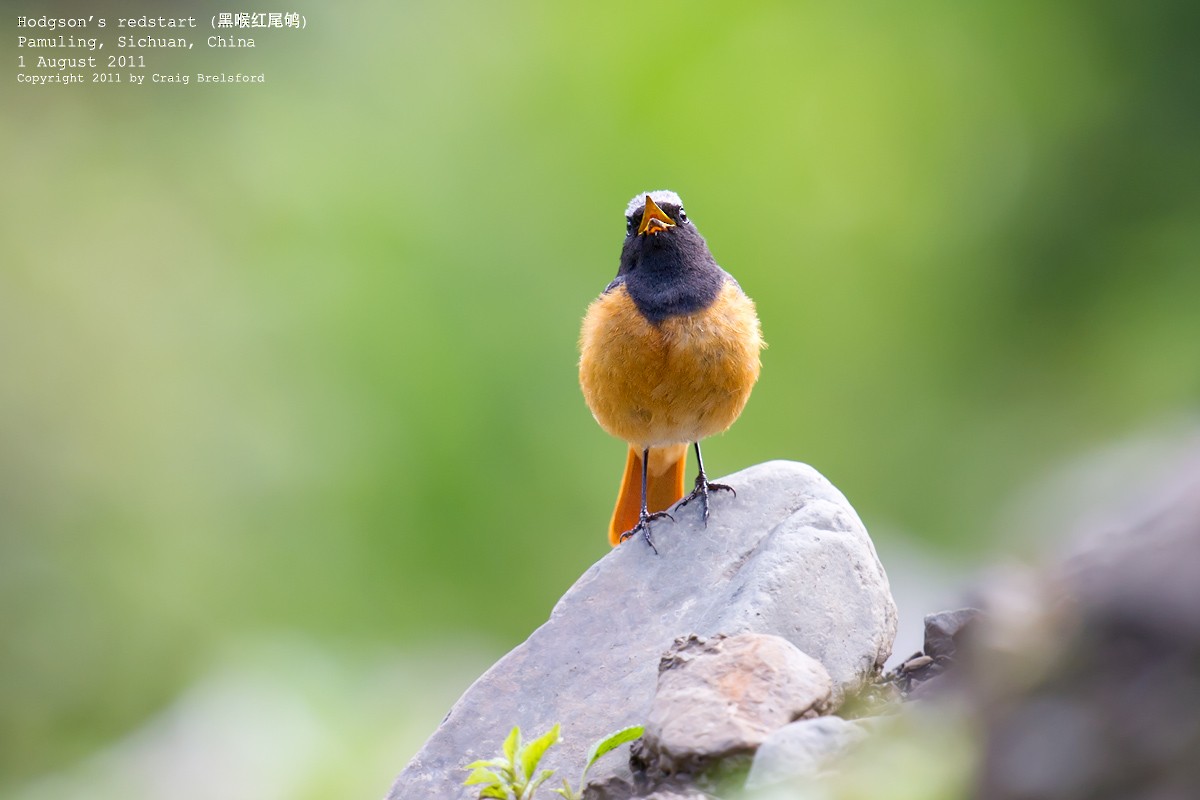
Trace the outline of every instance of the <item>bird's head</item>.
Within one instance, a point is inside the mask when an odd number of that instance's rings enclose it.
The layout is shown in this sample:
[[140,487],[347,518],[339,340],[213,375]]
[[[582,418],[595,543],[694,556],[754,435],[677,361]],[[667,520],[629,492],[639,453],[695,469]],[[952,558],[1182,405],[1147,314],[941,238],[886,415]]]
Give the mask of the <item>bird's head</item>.
[[626,274],[638,270],[678,272],[706,266],[713,261],[704,239],[685,213],[682,201],[678,194],[669,190],[638,193],[628,204],[626,210],[626,235],[623,247],[620,274]]
[[631,297],[644,316],[655,324],[673,315],[689,313],[705,307],[713,301],[728,277],[713,258],[704,239],[686,215],[679,195],[669,189],[637,194],[626,207],[626,235],[622,249],[618,273]]
[[639,193],[628,203],[626,211],[626,232],[628,237],[655,237],[669,230],[690,225],[679,195],[669,190],[657,190],[652,192]]

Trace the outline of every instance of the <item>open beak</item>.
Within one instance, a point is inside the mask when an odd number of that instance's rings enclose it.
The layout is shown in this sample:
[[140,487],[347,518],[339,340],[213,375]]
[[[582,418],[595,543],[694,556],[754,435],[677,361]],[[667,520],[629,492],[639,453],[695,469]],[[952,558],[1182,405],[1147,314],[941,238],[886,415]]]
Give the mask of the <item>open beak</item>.
[[645,201],[645,207],[641,223],[637,231],[639,235],[648,233],[655,234],[670,227],[674,227],[676,223],[657,206],[647,193]]

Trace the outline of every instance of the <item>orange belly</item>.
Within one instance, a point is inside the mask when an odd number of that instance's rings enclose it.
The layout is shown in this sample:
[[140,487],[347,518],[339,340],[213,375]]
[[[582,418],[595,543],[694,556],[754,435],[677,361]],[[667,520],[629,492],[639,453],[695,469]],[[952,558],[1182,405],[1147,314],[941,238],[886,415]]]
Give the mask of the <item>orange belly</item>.
[[586,314],[581,335],[580,382],[588,405],[602,429],[639,449],[698,441],[726,430],[739,416],[759,375],[762,338],[753,302],[732,282],[727,282],[712,305],[699,312],[669,318],[656,326],[643,317],[622,285],[593,301]]

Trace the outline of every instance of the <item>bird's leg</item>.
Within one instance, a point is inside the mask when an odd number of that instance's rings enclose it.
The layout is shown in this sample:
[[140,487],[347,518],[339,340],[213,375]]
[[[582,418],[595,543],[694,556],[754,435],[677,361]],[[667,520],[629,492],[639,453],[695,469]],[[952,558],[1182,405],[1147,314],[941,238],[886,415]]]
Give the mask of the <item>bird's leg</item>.
[[668,512],[664,511],[649,513],[647,507],[648,463],[649,447],[643,449],[642,460],[641,505],[638,523],[631,529],[621,534],[619,538],[622,542],[641,531],[646,542],[657,556],[658,552],[651,539],[649,521],[664,517],[675,520]]
[[708,481],[702,459],[699,443],[697,440],[694,444],[699,471],[695,481],[695,488],[689,495],[678,503],[676,507],[682,507],[697,497],[701,499],[703,520],[706,527],[709,516],[709,493],[721,490],[731,491],[736,497],[736,492],[731,486]]

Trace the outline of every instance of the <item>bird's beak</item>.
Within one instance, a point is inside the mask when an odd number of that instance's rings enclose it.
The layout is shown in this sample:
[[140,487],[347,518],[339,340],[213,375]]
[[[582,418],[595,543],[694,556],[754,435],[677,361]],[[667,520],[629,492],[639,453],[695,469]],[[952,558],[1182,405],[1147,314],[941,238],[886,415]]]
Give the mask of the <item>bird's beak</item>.
[[645,207],[642,220],[638,230],[639,235],[647,233],[656,234],[660,231],[675,226],[675,222],[661,210],[647,193],[645,201]]

